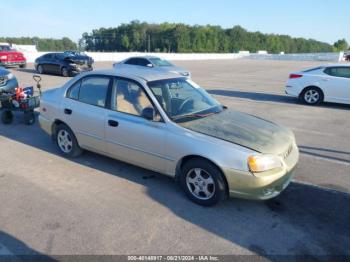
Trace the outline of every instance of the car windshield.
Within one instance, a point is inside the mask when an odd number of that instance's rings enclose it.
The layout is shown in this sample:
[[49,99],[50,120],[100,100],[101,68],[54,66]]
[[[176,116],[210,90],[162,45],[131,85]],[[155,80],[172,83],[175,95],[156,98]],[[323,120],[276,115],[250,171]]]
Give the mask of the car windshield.
[[172,79],[149,82],[148,85],[166,113],[174,122],[181,122],[190,121],[195,119],[204,117],[221,112],[223,110],[223,106],[207,93],[207,92],[192,81],[186,78],[178,78],[176,79]]
[[66,51],[64,52],[66,55],[73,56],[83,56],[86,55],[78,51]]
[[174,66],[171,63],[166,60],[165,60],[158,58],[149,58],[149,59],[152,63],[153,65],[162,67],[163,66]]

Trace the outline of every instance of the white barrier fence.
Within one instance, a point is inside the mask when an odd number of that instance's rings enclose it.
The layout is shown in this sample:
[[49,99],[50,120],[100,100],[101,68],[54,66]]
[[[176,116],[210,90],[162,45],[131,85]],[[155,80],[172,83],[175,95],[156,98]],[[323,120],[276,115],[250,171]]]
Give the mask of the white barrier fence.
[[[299,54],[251,54],[243,52],[237,53],[220,54],[206,53],[196,53],[190,54],[178,53],[150,53],[128,52],[115,52],[111,53],[99,52],[85,52],[90,56],[97,62],[106,61],[112,62],[115,61],[120,61],[132,56],[137,56],[152,55],[160,57],[165,59],[174,61],[179,60],[224,60],[246,58],[250,59],[267,60],[280,60],[303,61],[324,61],[335,62],[342,61],[343,57],[343,53],[321,53]],[[34,62],[36,58],[40,57],[42,55],[48,52],[23,52],[26,58],[28,63]]]
[[[92,57],[95,61],[99,62],[104,61],[108,62],[109,61],[120,61],[132,56],[141,56],[148,55],[157,56],[169,60],[213,60],[232,59],[236,59],[241,58],[247,56],[247,54],[236,54],[232,53],[228,54],[215,54],[207,53],[209,54],[201,53],[186,54],[166,53],[150,53],[128,52],[116,52],[112,53],[98,52],[84,52],[88,55]],[[31,63],[35,61],[35,59],[49,52],[24,52],[27,62]]]
[[314,53],[292,54],[252,54],[248,57],[251,59],[264,60],[277,60],[296,61],[319,61],[336,62],[343,61],[344,53],[342,52],[339,53]]

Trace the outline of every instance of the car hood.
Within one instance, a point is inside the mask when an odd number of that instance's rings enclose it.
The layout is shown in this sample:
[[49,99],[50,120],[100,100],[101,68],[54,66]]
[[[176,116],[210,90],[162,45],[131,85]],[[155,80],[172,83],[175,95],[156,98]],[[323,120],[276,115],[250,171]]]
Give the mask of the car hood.
[[71,62],[75,63],[79,65],[87,64],[91,65],[93,62],[93,60],[86,56],[68,56],[70,57],[66,57],[65,60]]
[[178,73],[185,73],[185,72],[189,73],[189,70],[186,69],[181,67],[175,66],[168,66],[164,67],[158,67],[167,71]]
[[270,154],[280,154],[289,148],[294,140],[294,134],[288,129],[266,120],[247,114],[227,109],[220,113],[188,122],[180,123],[180,125],[187,129],[223,140],[234,143],[261,153]]

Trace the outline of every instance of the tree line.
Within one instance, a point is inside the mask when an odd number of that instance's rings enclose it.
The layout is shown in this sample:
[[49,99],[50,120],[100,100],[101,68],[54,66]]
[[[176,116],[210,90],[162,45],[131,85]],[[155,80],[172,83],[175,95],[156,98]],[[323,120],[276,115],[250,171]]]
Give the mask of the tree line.
[[49,51],[80,50],[106,52],[123,52],[136,51],[143,52],[147,51],[152,52],[205,53],[230,53],[245,50],[245,51],[256,52],[260,50],[265,50],[271,53],[278,53],[282,52],[289,53],[335,52],[348,50],[349,46],[345,39],[339,40],[332,45],[311,39],[299,38],[294,38],[288,35],[266,34],[259,32],[250,32],[240,26],[235,26],[229,29],[225,29],[219,26],[214,26],[208,25],[202,26],[198,25],[192,26],[180,23],[170,23],[152,24],[144,22],[134,21],[112,28],[103,28],[92,30],[92,33],[84,33],[79,41],[78,45],[70,39],[66,37],[59,39],[32,37],[0,37],[0,42],[6,42],[14,44],[32,45],[36,45],[38,51]]
[[133,21],[114,28],[102,28],[93,30],[91,33],[84,33],[79,42],[79,46],[88,51],[104,51],[108,52],[119,51],[127,52],[130,51],[171,52],[188,53],[192,52],[201,53],[207,52],[214,53],[227,53],[245,50],[252,52],[256,52],[259,50],[265,50],[271,53],[278,53],[282,52],[289,53],[330,52],[335,51],[335,47],[329,44],[311,39],[299,38],[294,38],[287,35],[265,34],[258,32],[250,32],[239,26],[235,26],[229,29],[224,29],[219,26],[214,26],[208,25],[202,26],[198,25],[192,26],[180,23],[172,23],[150,24],[145,22]]
[[12,44],[25,45],[36,45],[38,51],[57,51],[72,50],[76,50],[77,48],[77,44],[70,39],[66,37],[64,37],[61,39],[44,38],[34,37],[21,37],[17,38],[11,37],[0,37],[0,42],[4,42]]

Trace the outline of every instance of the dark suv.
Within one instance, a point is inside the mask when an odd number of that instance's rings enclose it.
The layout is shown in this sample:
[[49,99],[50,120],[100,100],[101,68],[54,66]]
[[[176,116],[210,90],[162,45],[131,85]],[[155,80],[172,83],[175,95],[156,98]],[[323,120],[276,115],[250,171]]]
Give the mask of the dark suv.
[[346,61],[350,62],[350,53],[346,53],[348,54],[345,54],[345,61]]
[[35,69],[41,74],[45,73],[54,74],[58,74],[64,76],[64,77],[73,76],[80,73],[80,72],[89,71],[93,70],[93,61],[90,57],[78,56],[68,53],[48,53],[40,57],[35,60]]

